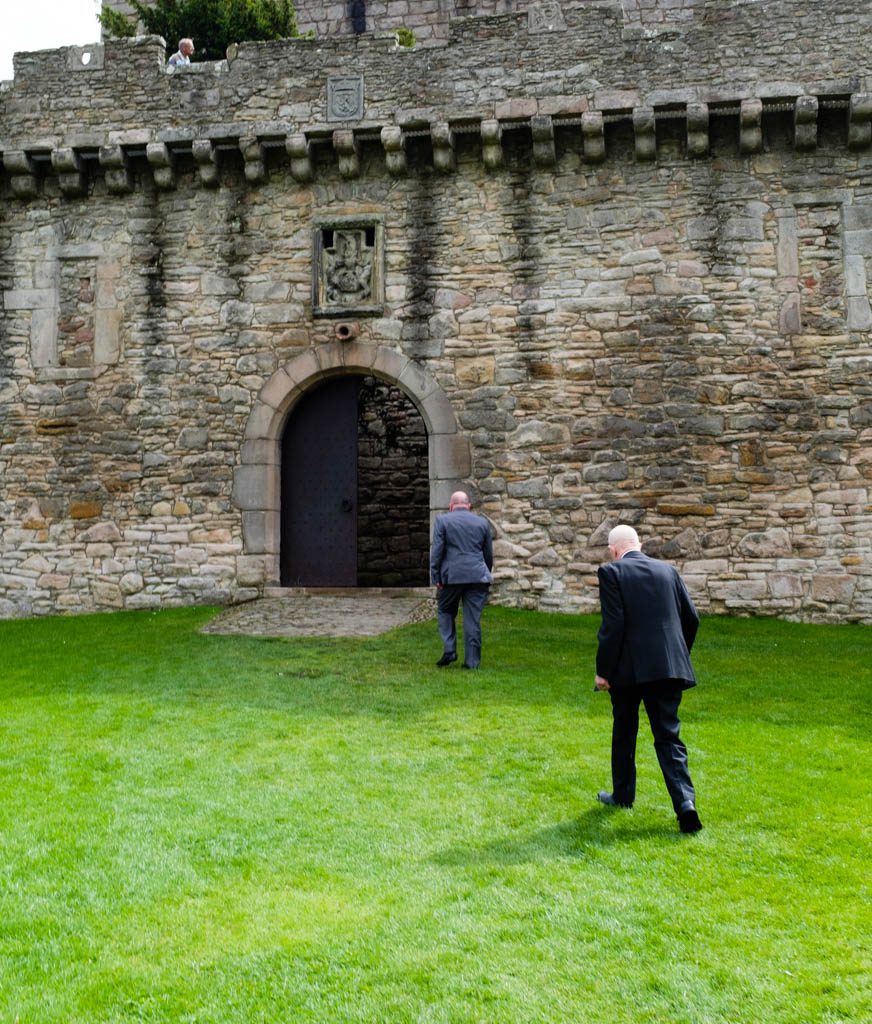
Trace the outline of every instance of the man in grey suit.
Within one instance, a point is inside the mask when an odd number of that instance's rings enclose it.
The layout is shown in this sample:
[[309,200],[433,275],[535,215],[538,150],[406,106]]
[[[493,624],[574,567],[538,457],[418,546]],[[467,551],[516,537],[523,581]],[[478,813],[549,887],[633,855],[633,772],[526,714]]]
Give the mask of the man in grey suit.
[[490,526],[484,517],[471,512],[469,496],[464,492],[458,491],[451,495],[448,513],[436,518],[430,557],[430,580],[437,588],[437,622],[444,652],[437,663],[437,667],[444,667],[457,660],[456,641],[456,617],[461,601],[463,608],[464,660],[462,668],[479,669],[481,655],[481,617],[492,579],[493,553]]
[[678,711],[683,691],[697,684],[689,656],[699,624],[699,616],[676,568],[643,554],[638,535],[631,526],[618,525],[609,533],[608,544],[613,561],[598,568],[602,622],[598,635],[595,688],[610,692],[613,714],[612,749],[612,792],[601,791],[596,798],[608,806],[632,807],[636,783],[635,753],[640,703],[644,703],[653,734],[658,761],[682,832],[698,832],[702,827],[695,805],[695,792],[688,769],[686,745],[680,740]]

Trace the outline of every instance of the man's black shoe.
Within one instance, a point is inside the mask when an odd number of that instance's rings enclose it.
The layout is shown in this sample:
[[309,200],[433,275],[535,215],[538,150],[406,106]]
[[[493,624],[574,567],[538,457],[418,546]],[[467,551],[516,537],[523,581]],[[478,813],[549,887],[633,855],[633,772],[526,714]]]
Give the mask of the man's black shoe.
[[687,807],[682,807],[678,814],[679,829],[682,833],[689,834],[699,832],[703,827],[698,815],[696,808],[691,804]]
[[444,653],[436,663],[436,667],[444,667],[457,660],[457,655],[455,654]]
[[478,670],[479,666],[475,665],[470,665],[465,662],[461,665],[463,669],[472,670]]
[[608,806],[619,807],[627,809],[632,808],[632,803],[624,803],[616,800],[614,796],[606,791],[600,791],[597,795],[597,800],[602,803]]

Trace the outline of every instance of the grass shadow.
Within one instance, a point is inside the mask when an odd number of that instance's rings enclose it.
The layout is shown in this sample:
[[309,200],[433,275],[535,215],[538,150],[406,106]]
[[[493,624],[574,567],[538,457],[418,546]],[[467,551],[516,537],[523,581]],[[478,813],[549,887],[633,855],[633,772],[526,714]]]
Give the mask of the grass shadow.
[[451,867],[466,867],[478,865],[514,865],[561,859],[585,859],[593,852],[626,843],[661,839],[671,844],[687,840],[667,818],[660,825],[626,812],[619,813],[594,807],[575,818],[548,826],[523,836],[507,836],[478,847],[462,846],[449,847],[431,858],[437,865]]

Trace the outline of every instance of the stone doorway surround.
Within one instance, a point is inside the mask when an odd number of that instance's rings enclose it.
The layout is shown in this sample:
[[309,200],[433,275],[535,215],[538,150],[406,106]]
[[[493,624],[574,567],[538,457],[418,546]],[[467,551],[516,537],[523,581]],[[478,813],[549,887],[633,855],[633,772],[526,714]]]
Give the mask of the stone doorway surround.
[[246,423],[240,461],[233,475],[233,502],[242,514],[243,554],[239,567],[247,585],[279,585],[280,519],[281,436],[288,418],[301,396],[330,377],[349,374],[371,375],[397,386],[411,399],[423,418],[427,430],[430,489],[430,518],[447,507],[450,494],[468,480],[471,472],[471,451],[468,439],[460,434],[450,401],[431,375],[418,363],[390,347],[355,341],[334,341],[306,351],[276,371],[260,391]]

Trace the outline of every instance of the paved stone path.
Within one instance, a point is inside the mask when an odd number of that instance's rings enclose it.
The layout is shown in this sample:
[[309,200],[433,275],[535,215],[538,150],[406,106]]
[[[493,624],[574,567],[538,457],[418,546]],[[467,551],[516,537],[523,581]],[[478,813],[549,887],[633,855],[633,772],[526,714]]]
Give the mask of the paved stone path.
[[428,588],[353,588],[331,589],[312,588],[288,589],[273,588],[263,598],[227,608],[202,628],[203,633],[247,635],[257,637],[314,636],[374,636],[409,623],[425,621],[435,617],[434,591]]

